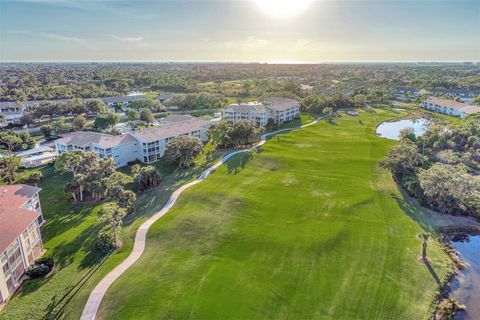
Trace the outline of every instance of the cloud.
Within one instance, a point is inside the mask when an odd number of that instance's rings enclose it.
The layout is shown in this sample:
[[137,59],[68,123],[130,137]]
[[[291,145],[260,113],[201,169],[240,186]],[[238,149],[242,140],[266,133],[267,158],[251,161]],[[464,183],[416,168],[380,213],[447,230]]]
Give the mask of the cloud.
[[144,38],[141,36],[136,37],[126,36],[121,36],[110,34],[105,35],[109,37],[110,37],[116,40],[124,42],[139,42],[143,41]]
[[40,37],[50,39],[69,42],[84,44],[86,43],[86,39],[81,38],[62,35],[50,33],[38,32],[34,32],[26,30],[13,30],[15,31],[10,31],[10,33],[27,35],[36,37]]

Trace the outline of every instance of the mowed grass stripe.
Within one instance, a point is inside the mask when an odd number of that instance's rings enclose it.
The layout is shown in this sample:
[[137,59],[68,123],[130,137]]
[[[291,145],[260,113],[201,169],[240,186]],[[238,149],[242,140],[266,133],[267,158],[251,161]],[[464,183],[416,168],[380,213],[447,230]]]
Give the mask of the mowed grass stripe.
[[[393,116],[393,112],[379,111],[375,113],[361,113],[360,117],[343,116],[332,123],[322,123],[273,138],[257,153],[235,157],[204,182],[185,192],[170,213],[152,226],[145,254],[109,291],[100,309],[100,317],[111,319],[358,319],[421,319],[428,309],[436,284],[430,272],[415,260],[422,245],[416,236],[422,229],[402,212],[394,195],[400,197],[388,173],[377,165],[392,142],[375,137],[374,128],[381,121]],[[429,251],[432,265],[440,278],[446,273],[448,260],[433,241]]]

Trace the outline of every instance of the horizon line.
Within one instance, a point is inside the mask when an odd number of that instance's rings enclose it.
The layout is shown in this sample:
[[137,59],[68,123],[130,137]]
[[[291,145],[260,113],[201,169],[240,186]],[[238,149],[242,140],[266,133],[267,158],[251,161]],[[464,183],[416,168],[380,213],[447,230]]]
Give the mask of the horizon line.
[[280,64],[351,64],[359,63],[361,64],[398,63],[415,63],[419,64],[422,63],[429,64],[438,63],[463,64],[468,63],[479,64],[480,60],[340,60],[310,61],[287,61],[289,60],[282,61],[239,61],[205,60],[9,60],[0,61],[0,64],[23,63],[94,63],[142,63],[178,63],[182,63],[189,64],[187,63],[199,64],[206,63],[229,64],[269,64],[273,65]]

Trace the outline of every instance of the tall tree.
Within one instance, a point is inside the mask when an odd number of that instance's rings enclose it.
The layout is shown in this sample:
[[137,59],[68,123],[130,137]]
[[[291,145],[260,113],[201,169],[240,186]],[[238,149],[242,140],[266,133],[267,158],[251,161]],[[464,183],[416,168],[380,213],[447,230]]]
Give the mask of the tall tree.
[[3,179],[7,179],[9,184],[12,184],[15,179],[17,170],[18,170],[21,165],[21,161],[18,157],[12,156],[13,157],[8,157],[0,158],[0,175]]
[[429,238],[429,234],[427,233],[421,233],[418,235],[421,240],[422,238],[422,252],[421,250],[422,259],[423,261],[427,261],[427,242]]
[[194,158],[203,151],[203,145],[200,139],[196,137],[184,136],[178,136],[170,141],[167,145],[164,156],[167,160],[174,161],[178,162],[179,168],[185,168],[190,167],[193,163]]
[[149,124],[153,123],[155,120],[155,118],[150,110],[150,109],[145,108],[141,110],[139,115],[139,119]]
[[137,184],[138,184],[140,191],[142,191],[154,187],[160,183],[161,178],[158,172],[154,166],[141,166],[137,164],[132,167],[131,171]]
[[95,118],[93,126],[98,130],[101,130],[109,128],[114,129],[116,124],[118,123],[120,118],[117,114],[113,113],[108,113],[106,114],[100,115]]
[[105,228],[113,235],[113,239],[114,243],[113,244],[116,249],[120,245],[119,238],[120,229],[122,225],[122,221],[126,214],[126,210],[120,207],[115,203],[108,203],[103,205],[100,211],[100,215],[102,219],[105,223]]
[[76,130],[82,130],[85,126],[87,122],[87,120],[84,114],[79,114],[74,118],[73,123],[72,123]]

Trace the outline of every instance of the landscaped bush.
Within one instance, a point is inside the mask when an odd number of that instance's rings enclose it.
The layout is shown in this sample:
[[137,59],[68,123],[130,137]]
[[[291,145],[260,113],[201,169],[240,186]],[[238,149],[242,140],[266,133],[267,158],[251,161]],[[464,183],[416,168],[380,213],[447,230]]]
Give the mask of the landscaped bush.
[[108,252],[113,250],[116,248],[115,239],[113,233],[107,230],[102,230],[99,234],[95,244],[95,247],[98,251],[103,252]]
[[51,258],[43,258],[36,260],[34,265],[29,268],[26,273],[31,277],[34,278],[38,278],[43,277],[50,273],[50,272],[54,267],[54,260]]

